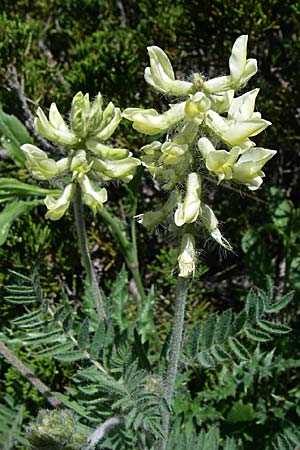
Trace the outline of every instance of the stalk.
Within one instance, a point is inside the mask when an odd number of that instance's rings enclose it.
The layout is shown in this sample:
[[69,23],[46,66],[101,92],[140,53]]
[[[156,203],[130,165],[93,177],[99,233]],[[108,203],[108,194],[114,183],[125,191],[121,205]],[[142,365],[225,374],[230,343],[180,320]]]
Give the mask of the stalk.
[[[185,304],[188,291],[189,279],[187,278],[179,277],[176,286],[176,299],[175,304],[174,319],[170,343],[169,358],[164,391],[164,396],[169,406],[171,406],[174,392],[174,388],[178,369],[178,365],[182,347],[183,335],[183,330],[185,314]],[[160,450],[165,450],[167,445],[168,439],[170,418],[170,414],[168,411],[163,418],[163,429],[164,437],[160,443]]]
[[118,222],[106,209],[102,209],[99,214],[104,222],[109,228],[113,237],[118,244],[123,255],[127,266],[129,270],[130,270],[135,281],[136,285],[141,301],[145,300],[146,296],[143,285],[139,270],[139,264],[138,262],[137,251],[135,229],[135,225],[134,220],[132,220],[131,227],[131,231],[132,243],[126,238],[122,231]]
[[23,376],[43,395],[54,408],[58,408],[63,406],[63,404],[55,395],[51,393],[50,389],[42,382],[30,368],[24,365],[22,361],[17,358],[8,348],[3,342],[0,342],[0,354],[2,354],[10,364],[16,368],[22,376]]
[[105,320],[107,319],[106,315],[103,301],[98,282],[96,273],[94,268],[92,262],[88,247],[86,228],[85,223],[84,216],[82,199],[80,189],[77,188],[75,193],[73,202],[75,222],[78,238],[79,247],[82,259],[82,263],[85,270],[88,281],[90,286],[92,297],[100,319]]

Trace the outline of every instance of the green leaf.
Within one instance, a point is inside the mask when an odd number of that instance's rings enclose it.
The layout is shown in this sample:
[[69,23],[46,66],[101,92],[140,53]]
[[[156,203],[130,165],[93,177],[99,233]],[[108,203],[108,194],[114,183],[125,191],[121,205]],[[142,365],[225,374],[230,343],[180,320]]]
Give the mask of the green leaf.
[[86,317],[83,322],[80,328],[77,339],[79,348],[82,350],[85,350],[89,345],[89,319]]
[[212,345],[213,341],[216,324],[217,320],[217,316],[215,315],[211,315],[207,320],[202,327],[201,342],[201,347],[205,349],[210,347]]
[[255,416],[255,412],[252,404],[250,403],[245,404],[240,400],[239,400],[232,406],[228,413],[226,418],[227,422],[231,423],[235,423],[251,421],[254,420]]
[[35,303],[37,300],[37,296],[35,295],[33,296],[6,296],[4,297],[6,301],[10,302],[8,303],[20,304],[24,304]]
[[247,314],[245,310],[242,310],[235,318],[230,330],[230,335],[235,335],[242,331],[246,323],[247,319]]
[[197,358],[199,362],[203,367],[208,368],[215,366],[215,362],[213,357],[211,355],[209,351],[203,350],[198,354]]
[[248,351],[236,338],[232,337],[230,337],[229,340],[229,345],[231,349],[237,357],[241,360],[247,360],[251,357]]
[[10,203],[1,211],[0,216],[0,245],[2,245],[6,240],[11,226],[16,219],[23,214],[28,213],[32,209],[37,206],[44,202],[40,200],[35,200],[33,201],[17,201]]
[[201,329],[201,324],[202,323],[198,322],[193,327],[189,335],[186,349],[188,356],[192,357],[193,358],[195,357],[198,351],[198,342]]
[[97,328],[96,328],[92,341],[90,349],[90,354],[92,359],[98,359],[100,350],[103,348],[105,336],[105,325],[104,321],[100,321]]
[[245,331],[246,335],[251,339],[258,342],[266,342],[270,340],[271,338],[271,336],[267,333],[258,329],[254,328],[247,328]]
[[281,310],[290,303],[294,296],[294,292],[292,291],[283,296],[282,298],[268,306],[265,310],[266,313],[273,313],[278,312]]
[[18,326],[20,325],[24,325],[32,323],[35,323],[39,317],[43,315],[45,312],[45,311],[44,307],[37,310],[23,315],[11,321],[12,323]]
[[223,362],[231,358],[230,354],[224,349],[220,345],[216,345],[211,348],[211,353],[218,362]]
[[35,354],[39,357],[43,357],[56,356],[60,354],[64,354],[67,350],[68,351],[72,349],[72,344],[71,342],[67,342],[67,343],[55,345],[49,348],[47,348],[44,350],[38,352]]
[[67,333],[72,329],[74,319],[73,318],[73,313],[71,310],[64,318],[62,322],[63,328],[66,334]]
[[251,289],[247,296],[245,308],[247,315],[248,321],[251,323],[255,323],[256,321],[256,311],[257,297],[252,289]]
[[54,356],[57,360],[65,362],[74,362],[82,359],[86,357],[82,351],[70,351],[68,352],[59,354]]
[[270,321],[264,320],[259,320],[257,324],[262,330],[276,334],[286,334],[290,332],[291,330],[291,328],[287,326],[281,324],[277,324]]
[[24,153],[20,148],[21,145],[27,143],[33,143],[32,139],[30,135],[25,127],[19,120],[16,116],[7,114],[3,112],[2,108],[0,108],[0,127],[1,143],[9,155],[13,160],[17,166],[21,167],[25,167],[25,157]]
[[226,339],[228,335],[232,318],[232,312],[230,309],[222,313],[218,318],[214,334],[214,342],[215,344],[219,344],[223,343]]
[[53,392],[54,395],[60,400],[69,408],[75,411],[76,412],[80,415],[90,420],[96,421],[94,419],[89,416],[88,415],[86,410],[82,407],[81,407],[77,401],[73,401],[71,400],[65,395],[59,392]]
[[279,231],[282,229],[286,229],[290,222],[293,210],[293,204],[290,200],[286,199],[284,199],[279,203],[273,211],[272,218],[274,224]]
[[45,189],[38,186],[22,182],[16,179],[12,178],[0,178],[0,197],[5,195],[13,197],[20,196],[45,196],[50,194],[55,195],[59,195],[62,191],[58,189]]
[[61,340],[63,336],[60,330],[56,330],[46,333],[28,333],[27,335],[28,337],[24,339],[24,342],[28,345],[33,345],[44,344],[53,342],[57,342]]

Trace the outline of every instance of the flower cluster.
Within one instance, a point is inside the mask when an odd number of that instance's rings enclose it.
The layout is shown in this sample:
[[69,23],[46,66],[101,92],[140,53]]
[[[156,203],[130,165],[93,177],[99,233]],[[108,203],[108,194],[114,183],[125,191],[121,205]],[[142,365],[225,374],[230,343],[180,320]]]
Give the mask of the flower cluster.
[[[121,114],[133,123],[133,128],[147,135],[169,132],[166,142],[155,141],[141,148],[143,154],[141,160],[155,179],[162,183],[164,189],[172,192],[167,202],[159,212],[151,211],[138,217],[146,227],[152,227],[162,222],[171,212],[175,211],[174,218],[175,225],[181,230],[181,249],[179,257],[180,276],[187,277],[195,269],[195,242],[190,224],[200,223],[206,228],[213,239],[226,248],[230,248],[230,244],[221,234],[216,217],[211,208],[202,201],[200,172],[203,166],[207,169],[209,175],[215,178],[218,184],[225,180],[230,180],[246,186],[251,190],[257,190],[263,182],[264,173],[262,169],[266,162],[275,155],[276,151],[257,147],[251,139],[269,126],[270,122],[261,118],[260,112],[255,112],[255,102],[259,89],[255,89],[236,97],[236,91],[241,89],[257,71],[256,59],[247,59],[247,35],[242,35],[234,43],[229,61],[229,75],[207,80],[199,74],[193,74],[190,82],[176,79],[171,63],[166,54],[157,46],[149,47],[150,67],[145,68],[145,81],[159,93],[178,98],[178,102],[169,105],[169,109],[161,115],[154,109],[128,108]],[[185,180],[186,184],[185,194],[182,194],[182,184]]]
[[103,203],[107,202],[107,190],[103,187],[99,188],[99,184],[114,180],[120,180],[124,182],[129,182],[133,176],[136,168],[141,162],[132,156],[128,149],[120,148],[114,148],[109,144],[102,143],[110,138],[118,126],[122,118],[120,110],[111,101],[103,111],[103,99],[100,92],[93,102],[90,102],[88,94],[84,95],[80,92],[73,98],[70,116],[70,125],[67,124],[58,110],[55,103],[51,103],[48,120],[41,108],[38,109],[35,121],[35,126],[39,134],[45,138],[60,145],[66,156],[57,161],[48,157],[46,153],[34,145],[26,144],[21,147],[26,156],[26,165],[32,176],[40,180],[48,180],[59,177],[66,181],[64,189],[60,197],[47,196],[45,201],[48,211],[45,217],[54,220],[59,220],[66,212],[74,195],[77,185],[81,188],[84,202],[95,212],[103,207]]

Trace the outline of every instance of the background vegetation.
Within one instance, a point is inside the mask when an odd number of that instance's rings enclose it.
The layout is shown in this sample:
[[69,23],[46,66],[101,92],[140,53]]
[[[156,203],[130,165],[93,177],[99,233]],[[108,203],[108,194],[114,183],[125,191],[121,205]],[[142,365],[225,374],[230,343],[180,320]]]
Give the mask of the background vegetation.
[[[202,1],[192,0],[126,0],[33,0],[2,0],[0,19],[0,102],[4,112],[16,115],[27,127],[34,139],[30,114],[34,114],[39,104],[45,111],[53,100],[67,116],[71,98],[79,90],[90,93],[91,99],[99,92],[122,108],[130,106],[145,107],[151,105],[163,110],[166,104],[145,85],[143,71],[148,62],[146,46],[159,45],[168,54],[178,75],[198,70],[210,77],[226,71],[231,45],[240,34],[249,34],[248,55],[258,60],[259,71],[249,84],[249,88],[260,86],[257,109],[274,125],[256,140],[256,144],[279,151],[268,165],[266,182],[258,192],[253,194],[223,188],[216,193],[213,185],[206,183],[204,193],[223,221],[222,231],[234,246],[234,253],[224,255],[208,241],[200,255],[202,263],[189,295],[187,325],[191,327],[210,312],[221,313],[230,307],[237,311],[241,310],[250,287],[266,288],[266,275],[273,277],[279,295],[294,289],[294,301],[277,317],[293,329],[290,334],[275,341],[276,351],[270,353],[269,343],[255,350],[255,358],[247,363],[236,363],[230,368],[191,370],[188,383],[180,389],[175,409],[179,421],[197,428],[219,425],[224,436],[231,435],[243,440],[245,448],[263,450],[270,448],[275,433],[281,433],[287,424],[299,424],[300,366],[299,328],[300,322],[300,209],[299,200],[300,166],[300,3],[295,0]],[[80,308],[84,290],[74,228],[71,218],[67,216],[57,224],[44,220],[44,206],[37,206],[15,221],[4,244],[0,248],[1,333],[11,329],[10,321],[20,312],[19,308],[4,301],[4,286],[11,283],[8,268],[27,274],[32,272],[32,261],[39,260],[39,274],[45,297],[54,304],[60,302],[62,289],[68,294],[76,308]],[[172,273],[176,254],[172,248],[172,238],[162,230],[150,235],[138,226],[141,268],[147,291],[156,283],[154,309],[158,313],[157,332],[163,339],[169,331],[173,297],[171,291],[175,283]],[[47,403],[28,382],[4,360],[0,359],[0,389],[1,413],[11,418],[11,427],[21,428]],[[102,289],[108,294],[123,263],[107,229],[97,216],[88,215],[89,237],[93,260],[100,276]],[[33,369],[53,390],[62,392],[73,369],[52,360],[32,359],[31,352],[12,339],[11,348],[19,357],[27,359]],[[126,222],[130,209],[126,190],[117,185],[110,188],[109,209]],[[138,212],[145,211],[154,198],[156,203],[164,196],[144,173],[138,192]],[[14,177],[22,181],[31,181],[22,164],[17,165],[6,155],[4,139],[1,150],[0,171],[2,177]],[[117,137],[119,146],[129,146],[136,153],[145,140],[124,123]],[[25,448],[23,437],[7,438],[13,428],[2,430],[5,448]],[[134,316],[135,302],[126,304],[128,321]],[[29,113],[22,101],[22,94],[27,98]]]

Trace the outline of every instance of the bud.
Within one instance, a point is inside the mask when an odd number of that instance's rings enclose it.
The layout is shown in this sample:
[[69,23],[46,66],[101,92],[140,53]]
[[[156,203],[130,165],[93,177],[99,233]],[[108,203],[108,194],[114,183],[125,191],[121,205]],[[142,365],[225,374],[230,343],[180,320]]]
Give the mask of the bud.
[[103,188],[99,190],[95,190],[92,185],[88,177],[89,176],[84,175],[81,184],[81,186],[83,194],[83,199],[84,203],[92,209],[94,213],[103,208],[103,204],[107,201],[107,192],[105,188]]
[[72,450],[83,450],[87,447],[88,439],[85,435],[78,431],[76,421],[72,413],[67,410],[43,410],[39,412],[36,423],[30,425],[27,430],[27,437],[33,450],[49,449],[54,450],[61,450],[65,449]]
[[114,132],[118,126],[122,118],[121,112],[119,108],[115,108],[113,104],[114,103],[109,103],[103,114],[103,117],[102,122],[95,135],[95,139],[100,140],[105,140],[109,139]]
[[73,158],[72,158],[70,170],[73,172],[72,178],[73,182],[75,180],[80,181],[84,175],[90,171],[93,164],[92,160],[89,164],[87,161],[86,156],[86,152],[83,150],[79,150]]
[[92,104],[89,115],[88,123],[87,128],[88,134],[90,134],[97,131],[96,130],[100,127],[102,121],[103,115],[102,107],[103,103],[103,101],[102,97],[100,93],[98,93],[95,99]]
[[187,223],[192,223],[196,221],[201,210],[201,199],[200,201],[201,193],[201,179],[199,174],[195,173],[189,173],[187,181],[187,189],[185,198],[183,203],[178,203],[178,207],[175,213],[174,219],[176,226],[181,226]]
[[173,69],[169,59],[162,49],[156,46],[152,46],[147,48],[149,53],[150,61],[150,67],[146,67],[144,76],[147,83],[153,87],[157,91],[167,95],[178,96],[180,97],[185,96],[192,92],[194,89],[194,84],[186,81],[175,80],[175,77]]
[[186,233],[182,236],[180,248],[180,253],[178,257],[179,269],[180,269],[179,276],[185,278],[189,277],[190,274],[194,274],[195,270],[195,261],[196,257],[195,244],[195,240],[192,234]]
[[223,237],[218,227],[218,221],[214,213],[211,208],[207,205],[203,203],[201,215],[201,220],[203,224],[206,228],[213,239],[226,249],[231,250],[232,248],[228,241]]
[[190,96],[185,105],[185,112],[187,121],[193,121],[197,125],[201,125],[205,117],[205,113],[209,110],[211,106],[211,102],[209,98],[202,92],[198,92],[195,94]]
[[257,190],[263,182],[262,178],[266,175],[264,173],[261,169],[269,159],[270,159],[277,153],[275,150],[271,150],[258,147],[252,147],[242,154],[237,162],[233,167],[233,179],[238,182],[244,184],[251,190]]
[[45,216],[48,219],[55,221],[59,220],[65,213],[69,207],[71,201],[76,189],[73,184],[68,184],[65,188],[61,196],[57,200],[51,195],[47,195],[44,202],[48,210]]
[[161,147],[161,150],[162,154],[159,160],[159,163],[162,163],[168,165],[179,164],[183,156],[187,153],[189,148],[188,144],[178,145],[176,143],[168,141],[169,142],[165,142]]
[[84,94],[82,92],[78,92],[73,98],[72,102],[71,111],[71,127],[75,134],[81,137],[85,137],[87,133],[87,129],[90,112],[90,107],[89,94],[82,95]]
[[41,150],[37,147],[31,144],[25,144],[21,146],[21,148],[25,154],[26,158],[26,166],[32,176],[40,180],[48,180],[56,176],[69,168],[69,159],[65,158],[57,162],[54,160],[49,158],[45,152]]
[[152,228],[160,224],[165,221],[171,212],[175,209],[177,200],[177,194],[174,192],[172,192],[166,203],[157,211],[149,211],[143,214],[137,216],[138,222],[143,224],[147,228]]
[[37,116],[35,119],[35,126],[38,133],[42,136],[51,141],[59,143],[65,145],[75,145],[78,140],[76,136],[71,132],[65,123],[57,108],[55,103],[52,103],[50,107],[49,116],[49,122],[41,108],[38,108],[37,112]]

